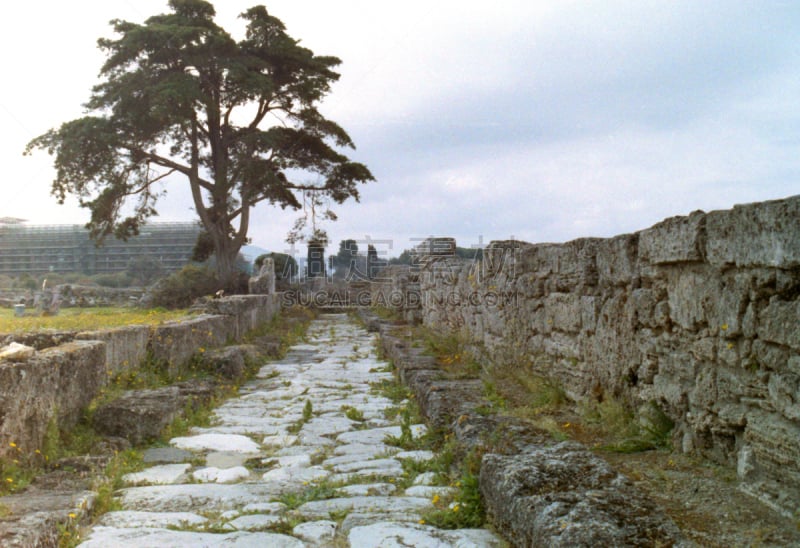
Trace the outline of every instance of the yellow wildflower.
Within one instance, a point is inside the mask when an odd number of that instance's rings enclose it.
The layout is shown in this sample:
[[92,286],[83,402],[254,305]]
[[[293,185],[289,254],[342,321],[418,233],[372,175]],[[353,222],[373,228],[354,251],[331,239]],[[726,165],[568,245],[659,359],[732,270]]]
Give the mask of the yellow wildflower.
[[12,441],[12,442],[9,443],[10,447],[15,448],[17,447],[17,444]]
[[9,477],[10,478],[6,478],[6,481],[9,483],[13,483],[14,481],[13,479]]
[[71,519],[75,519],[77,516],[74,512],[70,512],[68,515],[69,518]]
[[460,506],[459,504],[455,504],[452,508],[453,513],[454,512],[458,512],[460,508]]
[[418,522],[418,523],[423,525],[427,522],[423,519],[421,519]]
[[435,504],[437,504],[440,500],[440,498],[438,494],[435,494],[432,499],[432,503]]

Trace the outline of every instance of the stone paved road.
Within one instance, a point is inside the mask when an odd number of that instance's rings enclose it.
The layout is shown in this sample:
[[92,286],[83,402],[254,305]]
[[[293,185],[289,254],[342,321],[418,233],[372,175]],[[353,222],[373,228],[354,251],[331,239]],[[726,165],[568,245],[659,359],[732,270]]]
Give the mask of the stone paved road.
[[[118,493],[124,510],[104,514],[81,547],[249,546],[258,547],[331,546],[376,547],[414,546],[435,547],[503,546],[503,542],[486,529],[443,531],[421,523],[421,512],[430,509],[434,495],[445,495],[447,488],[430,485],[432,474],[421,474],[409,489],[397,488],[403,476],[402,459],[427,460],[434,455],[425,451],[408,452],[384,443],[386,435],[400,435],[399,421],[388,421],[383,410],[394,405],[390,400],[374,394],[369,384],[393,377],[375,354],[372,336],[343,315],[326,315],[310,324],[308,343],[295,345],[283,360],[265,365],[255,379],[242,387],[239,397],[228,401],[216,411],[215,427],[194,429],[190,436],[172,439],[170,448],[151,449],[144,457],[153,464],[145,471],[125,477],[131,485]],[[298,497],[302,493],[324,487],[336,489],[332,498]],[[351,420],[346,412],[350,407],[363,414],[363,420]],[[425,425],[412,425],[412,432],[417,436],[425,431]],[[360,419],[357,412],[349,411],[352,418]]]

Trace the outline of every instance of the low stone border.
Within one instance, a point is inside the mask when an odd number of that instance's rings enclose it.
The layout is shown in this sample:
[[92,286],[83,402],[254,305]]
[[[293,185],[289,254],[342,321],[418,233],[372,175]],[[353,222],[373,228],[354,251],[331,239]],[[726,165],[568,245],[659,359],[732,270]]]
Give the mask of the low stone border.
[[382,349],[395,366],[400,378],[413,392],[423,415],[431,425],[452,432],[464,455],[473,450],[485,451],[481,462],[480,487],[489,520],[514,546],[690,546],[689,542],[669,517],[626,478],[611,468],[609,464],[580,444],[573,442],[557,442],[549,434],[516,418],[478,415],[476,408],[489,403],[483,398],[481,381],[448,379],[432,357],[424,355],[422,349],[414,347],[402,324],[381,319],[367,309],[360,309],[359,314],[369,330],[379,332]]

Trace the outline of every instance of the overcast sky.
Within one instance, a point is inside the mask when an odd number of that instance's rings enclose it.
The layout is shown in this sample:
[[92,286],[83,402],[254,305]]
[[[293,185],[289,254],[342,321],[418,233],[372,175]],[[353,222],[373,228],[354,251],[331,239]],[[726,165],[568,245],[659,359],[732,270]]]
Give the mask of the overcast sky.
[[[328,226],[334,253],[341,238],[391,240],[377,249],[392,256],[429,234],[455,236],[462,247],[513,237],[531,242],[564,241],[584,236],[605,237],[645,228],[667,217],[730,207],[736,204],[800,194],[800,1],[572,1],[498,0],[494,2],[450,1],[275,0],[265,5],[286,24],[289,33],[317,54],[340,56],[342,77],[321,109],[350,133],[358,148],[349,155],[370,167],[378,182],[361,187],[362,200],[335,208],[340,220]],[[80,115],[103,59],[95,40],[113,36],[108,21],[117,18],[142,23],[148,16],[168,11],[166,0],[107,0],[103,2],[44,2],[13,2],[4,8],[6,24],[0,42],[4,71],[0,100],[3,175],[0,216],[22,217],[32,223],[86,223],[89,214],[72,203],[60,207],[48,193],[53,176],[52,159],[43,153],[22,157],[27,140]],[[296,215],[264,204],[255,211],[251,232],[254,244],[279,252]],[[157,221],[195,219],[185,182],[171,182]],[[244,26],[236,16],[257,2],[228,0],[217,3],[217,22],[238,37]]]

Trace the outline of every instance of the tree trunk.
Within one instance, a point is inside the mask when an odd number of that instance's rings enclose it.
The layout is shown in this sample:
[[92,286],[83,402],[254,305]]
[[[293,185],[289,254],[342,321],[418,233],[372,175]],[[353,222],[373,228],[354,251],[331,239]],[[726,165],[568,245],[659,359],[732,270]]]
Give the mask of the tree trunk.
[[236,270],[236,260],[240,247],[236,245],[229,237],[227,231],[215,225],[207,228],[213,242],[215,263],[217,276],[223,288],[227,292],[232,293],[237,291],[238,287],[238,274]]

